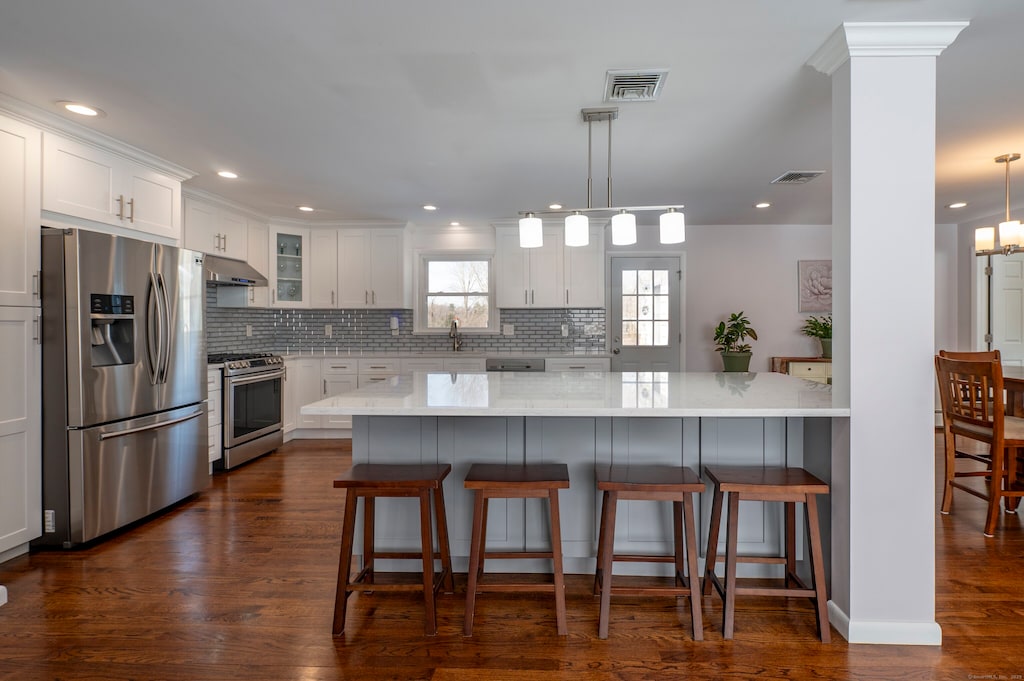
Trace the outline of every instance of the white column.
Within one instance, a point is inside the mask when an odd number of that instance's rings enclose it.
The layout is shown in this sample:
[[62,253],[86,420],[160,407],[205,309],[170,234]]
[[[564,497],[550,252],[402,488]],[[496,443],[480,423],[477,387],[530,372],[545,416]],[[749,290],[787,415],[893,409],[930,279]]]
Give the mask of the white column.
[[849,23],[842,25],[808,63],[832,77],[833,135],[833,363],[835,404],[851,407],[851,418],[837,421],[833,434],[832,475],[832,589],[829,609],[831,622],[850,642],[940,645],[942,632],[935,620],[934,368],[934,264],[935,88],[936,58],[967,24],[966,23]]
[[0,585],[0,607],[7,603],[7,591],[6,586]]

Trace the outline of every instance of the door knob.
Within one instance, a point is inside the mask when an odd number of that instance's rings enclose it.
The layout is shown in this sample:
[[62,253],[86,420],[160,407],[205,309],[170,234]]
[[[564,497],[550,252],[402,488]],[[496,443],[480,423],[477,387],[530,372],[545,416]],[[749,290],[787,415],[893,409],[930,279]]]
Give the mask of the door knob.
[[620,354],[620,349],[618,348],[616,348],[612,350],[613,354]]

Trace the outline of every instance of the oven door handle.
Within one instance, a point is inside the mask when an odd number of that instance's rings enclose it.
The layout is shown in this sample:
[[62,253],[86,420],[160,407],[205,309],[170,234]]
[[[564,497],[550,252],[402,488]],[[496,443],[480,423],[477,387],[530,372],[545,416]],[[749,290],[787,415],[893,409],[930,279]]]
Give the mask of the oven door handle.
[[227,377],[227,383],[228,387],[248,384],[280,378],[284,378],[284,369],[278,369],[276,370],[247,375]]

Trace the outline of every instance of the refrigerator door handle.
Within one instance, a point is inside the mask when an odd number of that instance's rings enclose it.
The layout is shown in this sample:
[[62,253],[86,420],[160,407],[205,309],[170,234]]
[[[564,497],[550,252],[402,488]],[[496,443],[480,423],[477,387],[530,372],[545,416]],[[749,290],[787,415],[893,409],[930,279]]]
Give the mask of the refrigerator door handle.
[[156,386],[159,382],[159,377],[162,351],[161,342],[163,333],[158,286],[155,273],[149,272],[149,288],[147,299],[146,344],[148,367],[152,384]]
[[160,368],[158,379],[160,383],[166,383],[168,375],[171,352],[170,351],[170,344],[171,340],[170,333],[170,304],[165,281],[162,273],[157,273],[156,278],[159,287],[160,295],[160,300],[162,300],[162,312],[160,345],[162,357],[160,361]]
[[103,433],[99,435],[99,440],[102,441],[166,427],[197,418],[203,414],[205,410],[200,409],[188,415],[174,419],[144,426],[124,430],[115,432]]

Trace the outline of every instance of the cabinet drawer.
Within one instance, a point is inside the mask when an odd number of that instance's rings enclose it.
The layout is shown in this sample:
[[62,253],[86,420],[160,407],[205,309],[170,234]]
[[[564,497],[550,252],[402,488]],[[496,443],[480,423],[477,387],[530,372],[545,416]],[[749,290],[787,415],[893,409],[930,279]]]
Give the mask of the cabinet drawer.
[[389,381],[398,381],[398,374],[380,374],[376,373],[364,374],[362,373],[358,375],[358,387],[361,388],[366,386]]
[[382,374],[396,374],[400,372],[400,360],[397,358],[385,358],[381,359],[358,359],[358,373],[363,374],[375,373]]
[[340,375],[357,373],[358,367],[356,360],[323,360],[322,371],[324,375],[340,374]]
[[572,371],[610,371],[610,360],[606,358],[575,359],[571,358],[549,358],[545,360],[545,370],[549,372]]
[[219,428],[222,421],[222,392],[219,390],[209,393],[207,401],[208,423],[211,427],[215,425]]
[[791,362],[788,366],[790,375],[821,382],[826,382],[831,375],[831,363],[821,362]]

